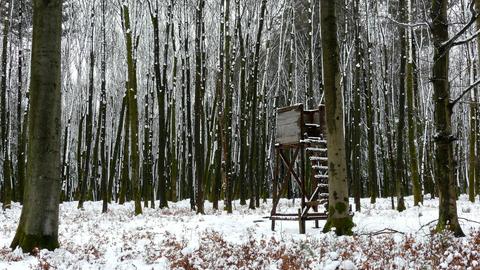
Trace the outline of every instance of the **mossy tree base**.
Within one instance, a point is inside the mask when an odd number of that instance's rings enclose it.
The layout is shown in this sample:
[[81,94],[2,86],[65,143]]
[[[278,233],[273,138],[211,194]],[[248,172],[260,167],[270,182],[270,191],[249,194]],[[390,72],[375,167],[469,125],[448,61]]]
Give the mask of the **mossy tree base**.
[[353,234],[352,229],[355,225],[353,221],[351,216],[348,217],[338,218],[329,217],[323,229],[323,232],[326,233],[332,230],[332,228],[335,228],[335,232],[337,236],[347,235],[351,235]]
[[25,252],[33,253],[36,249],[42,250],[40,249],[46,249],[52,251],[59,247],[58,236],[48,235],[39,235],[25,234],[22,230],[18,230],[14,239],[10,246],[13,249],[20,247]]
[[456,237],[465,237],[465,235],[459,224],[451,225],[453,224],[447,224],[447,221],[445,220],[443,221],[439,221],[435,229],[436,232],[439,233],[444,231],[447,230],[451,231],[454,235]]

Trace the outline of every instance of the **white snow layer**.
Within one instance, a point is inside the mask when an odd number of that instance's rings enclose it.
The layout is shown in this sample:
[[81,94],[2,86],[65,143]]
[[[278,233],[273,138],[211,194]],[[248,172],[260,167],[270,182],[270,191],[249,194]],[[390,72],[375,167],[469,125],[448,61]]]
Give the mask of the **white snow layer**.
[[[391,209],[390,199],[378,199],[376,204],[370,204],[369,199],[362,199],[362,212],[354,214],[355,235],[338,237],[333,233],[324,234],[321,230],[326,221],[320,221],[320,229],[313,228],[314,222],[307,222],[307,235],[298,234],[298,222],[278,221],[275,233],[270,230],[270,220],[263,218],[270,215],[271,199],[254,211],[236,201],[234,213],[229,215],[222,211],[213,210],[211,203],[206,202],[206,215],[197,215],[190,210],[188,200],[169,204],[169,209],[156,209],[144,208],[143,215],[135,216],[133,203],[109,205],[109,213],[101,214],[102,202],[86,202],[84,210],[77,210],[77,201],[61,204],[59,234],[60,248],[52,252],[43,250],[35,256],[24,254],[19,249],[12,251],[8,246],[13,238],[21,210],[20,204],[13,204],[12,209],[0,212],[0,269],[223,269],[440,269],[479,269],[480,251],[480,214],[480,204],[469,202],[464,195],[457,201],[460,220],[467,237],[457,239],[448,233],[435,234],[431,232],[438,214],[438,200],[425,200],[423,207],[413,207],[412,197],[406,198],[407,210],[401,213]],[[299,205],[290,200],[283,199],[280,204],[279,211],[296,213]]]

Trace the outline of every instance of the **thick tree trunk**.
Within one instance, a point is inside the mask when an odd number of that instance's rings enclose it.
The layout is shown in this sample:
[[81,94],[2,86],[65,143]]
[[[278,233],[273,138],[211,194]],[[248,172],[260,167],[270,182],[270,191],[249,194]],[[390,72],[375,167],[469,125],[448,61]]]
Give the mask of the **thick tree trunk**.
[[61,36],[62,0],[33,0],[33,28],[31,78],[31,111],[29,122],[29,131],[27,178],[25,189],[24,203],[17,232],[11,244],[11,248],[21,247],[23,251],[30,252],[35,248],[52,250],[58,247],[58,226],[61,172]]
[[441,45],[449,39],[447,10],[448,0],[433,0],[431,10],[433,44],[435,46],[434,50],[432,76],[433,88],[434,117],[435,135],[434,140],[436,145],[434,158],[435,166],[435,180],[438,186],[439,194],[439,220],[436,228],[438,232],[447,229],[452,231],[457,236],[463,236],[464,234],[460,226],[458,219],[456,203],[456,183],[454,175],[454,165],[452,125],[451,121],[452,111],[450,104],[450,95],[448,75],[449,49]]
[[345,142],[344,131],[344,120],[343,97],[341,86],[341,74],[339,64],[339,48],[337,38],[337,30],[335,1],[321,1],[321,24],[323,56],[324,88],[326,107],[327,140],[329,167],[328,173],[329,177],[329,213],[327,222],[324,228],[325,233],[335,226],[337,235],[348,235],[352,234],[352,228],[354,225],[349,210],[349,201],[347,175]]

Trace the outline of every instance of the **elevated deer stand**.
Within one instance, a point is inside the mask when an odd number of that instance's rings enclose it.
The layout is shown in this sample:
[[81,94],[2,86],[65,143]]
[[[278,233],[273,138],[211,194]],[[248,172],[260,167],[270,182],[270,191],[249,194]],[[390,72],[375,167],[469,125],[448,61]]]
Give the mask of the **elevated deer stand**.
[[[273,207],[271,211],[270,219],[272,222],[272,230],[275,230],[275,220],[298,221],[300,233],[304,234],[306,230],[306,221],[315,221],[315,227],[318,228],[318,220],[323,220],[327,219],[328,201],[328,168],[327,147],[325,137],[325,108],[322,104],[317,110],[304,110],[302,104],[292,106],[278,109],[277,112],[275,152],[276,160],[273,183]],[[292,178],[300,190],[301,203],[298,213],[278,213],[277,209],[280,198],[285,192]],[[308,191],[305,166],[306,168],[305,160],[307,157],[311,162],[311,172],[310,191]],[[280,167],[282,163],[285,168],[285,174],[280,180],[279,175]],[[296,169],[300,172],[295,172],[294,164],[299,157],[301,167]],[[293,153],[288,160],[288,152]]]

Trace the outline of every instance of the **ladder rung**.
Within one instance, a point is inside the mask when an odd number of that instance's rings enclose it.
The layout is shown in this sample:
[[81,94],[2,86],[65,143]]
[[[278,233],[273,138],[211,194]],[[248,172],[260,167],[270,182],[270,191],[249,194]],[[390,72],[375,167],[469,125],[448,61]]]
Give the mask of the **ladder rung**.
[[329,197],[329,193],[320,193],[319,196],[319,198],[328,198]]
[[312,161],[321,161],[325,162],[329,160],[327,159],[329,158],[325,157],[311,156],[310,159]]
[[305,126],[309,127],[320,128],[321,127],[320,124],[309,123],[305,123]]
[[312,147],[308,147],[307,149],[306,147],[306,151],[314,152],[318,152],[325,153],[327,152],[327,148],[320,148]]
[[315,175],[314,178],[317,179],[328,179],[328,175],[324,175],[318,174],[319,175]]
[[309,137],[303,140],[301,140],[301,142],[306,143],[317,143],[326,144],[327,142],[327,141],[319,137]]
[[317,165],[313,165],[312,168],[315,169],[324,170],[328,170],[328,166]]

